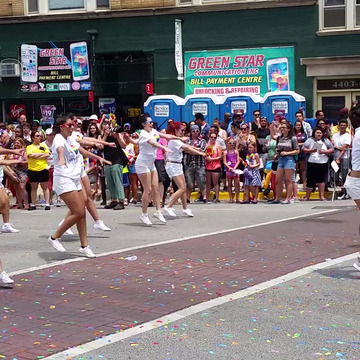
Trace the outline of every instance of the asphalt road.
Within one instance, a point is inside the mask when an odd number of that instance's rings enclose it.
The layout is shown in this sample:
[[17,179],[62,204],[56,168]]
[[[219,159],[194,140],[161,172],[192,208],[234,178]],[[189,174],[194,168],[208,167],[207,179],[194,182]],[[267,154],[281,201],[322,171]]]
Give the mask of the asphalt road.
[[[252,225],[271,222],[294,217],[303,216],[354,206],[352,201],[321,202],[313,201],[286,205],[270,205],[263,203],[245,205],[231,204],[224,202],[217,204],[190,204],[195,215],[193,219],[182,216],[180,206],[175,207],[177,213],[181,215],[176,219],[169,219],[165,226],[155,222],[153,227],[147,229],[139,220],[141,210],[140,205],[129,206],[124,210],[119,211],[99,209],[100,218],[104,220],[106,224],[112,228],[112,232],[97,232],[92,228],[94,221],[88,216],[89,243],[96,254],[139,246],[145,246],[173,239],[188,237]],[[11,210],[10,222],[21,231],[15,234],[0,234],[0,255],[8,272],[25,269],[55,262],[61,260],[79,257],[78,249],[79,245],[78,237],[70,237],[64,236],[63,242],[69,253],[63,254],[55,252],[49,245],[46,240],[56,228],[65,215],[67,211],[66,206],[45,211],[41,209],[30,212],[18,210]],[[149,208],[149,214],[154,213],[154,208]]]

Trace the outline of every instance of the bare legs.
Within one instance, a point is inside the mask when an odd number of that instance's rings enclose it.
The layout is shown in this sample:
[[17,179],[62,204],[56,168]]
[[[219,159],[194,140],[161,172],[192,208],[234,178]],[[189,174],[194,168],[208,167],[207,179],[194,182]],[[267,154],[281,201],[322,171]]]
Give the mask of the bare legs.
[[186,184],[184,175],[182,174],[183,175],[176,176],[172,178],[175,182],[178,188],[178,189],[172,196],[167,206],[170,208],[172,208],[174,204],[178,201],[179,198],[181,198],[182,204],[183,209],[187,209],[187,205]]
[[33,182],[34,183],[30,183],[31,187],[31,205],[35,206],[36,204],[36,200],[38,185],[40,184],[41,187],[43,191],[45,201],[47,205],[50,204],[50,193],[48,187],[48,182],[37,183]]
[[85,213],[85,206],[84,197],[81,191],[72,191],[60,195],[61,198],[65,203],[68,207],[70,211],[64,220],[62,224],[58,229],[52,236],[53,239],[59,239],[69,228],[75,224],[77,225],[81,246],[85,247],[88,245],[87,240],[86,220]]
[[292,179],[293,169],[277,169],[276,174],[276,196],[275,200],[279,202],[282,196],[283,186],[283,177],[285,176],[286,197],[285,201],[290,201],[290,199],[292,192]]
[[9,198],[4,188],[0,188],[0,212],[2,216],[4,224],[5,223],[9,223]]
[[153,170],[155,171],[139,174],[138,176],[143,188],[142,203],[142,210],[145,215],[147,213],[148,205],[152,197],[155,206],[157,210],[160,210],[160,196],[158,178],[157,170]]
[[219,188],[220,188],[219,184],[220,172],[216,172],[206,171],[206,198],[208,202],[210,198],[210,195],[211,185],[213,185],[215,192],[215,199],[218,200],[219,198]]

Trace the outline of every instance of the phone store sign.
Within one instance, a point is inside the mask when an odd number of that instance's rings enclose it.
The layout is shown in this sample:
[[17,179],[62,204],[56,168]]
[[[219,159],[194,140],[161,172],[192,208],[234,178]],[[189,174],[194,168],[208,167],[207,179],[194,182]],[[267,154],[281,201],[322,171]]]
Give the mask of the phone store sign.
[[262,96],[269,91],[283,91],[294,90],[295,86],[294,65],[294,47],[268,47],[266,48],[240,49],[209,51],[193,51],[185,52],[185,96],[192,94],[205,95],[245,95],[250,93]]
[[72,42],[51,42],[31,44],[21,44],[20,49],[21,73],[21,84],[20,91],[26,93],[68,91],[74,92],[77,91],[87,91],[92,90],[92,86],[90,74],[89,51],[87,41],[74,41]]

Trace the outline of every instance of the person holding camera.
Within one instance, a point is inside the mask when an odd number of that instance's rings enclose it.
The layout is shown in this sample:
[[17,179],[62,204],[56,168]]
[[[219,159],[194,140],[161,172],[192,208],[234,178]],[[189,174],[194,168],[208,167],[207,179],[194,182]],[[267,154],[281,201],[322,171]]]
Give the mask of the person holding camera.
[[48,162],[47,160],[50,155],[49,148],[43,143],[41,143],[41,136],[39,131],[32,131],[31,134],[32,145],[27,146],[26,150],[28,161],[28,175],[31,187],[31,203],[28,210],[36,210],[36,199],[38,186],[40,185],[43,191],[45,202],[45,210],[50,210],[50,195],[48,187],[49,174],[48,167]]
[[105,160],[110,161],[113,165],[106,165],[104,169],[106,181],[111,197],[111,202],[103,208],[107,209],[120,210],[124,209],[124,199],[125,197],[123,183],[123,168],[128,164],[128,158],[122,149],[126,149],[126,144],[121,134],[122,129],[119,125],[111,129],[109,124],[105,123],[103,126],[103,135],[102,140],[108,143],[115,143],[116,147],[104,145],[104,156]]

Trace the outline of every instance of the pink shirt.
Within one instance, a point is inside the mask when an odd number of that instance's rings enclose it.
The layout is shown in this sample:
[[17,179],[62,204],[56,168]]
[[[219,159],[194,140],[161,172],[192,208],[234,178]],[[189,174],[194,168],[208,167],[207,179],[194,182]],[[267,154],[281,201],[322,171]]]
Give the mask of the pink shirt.
[[[165,153],[163,149],[158,148],[156,154],[156,160],[164,160],[165,158]],[[166,139],[162,138],[160,138],[159,143],[160,144],[164,146],[167,146],[167,142]]]

